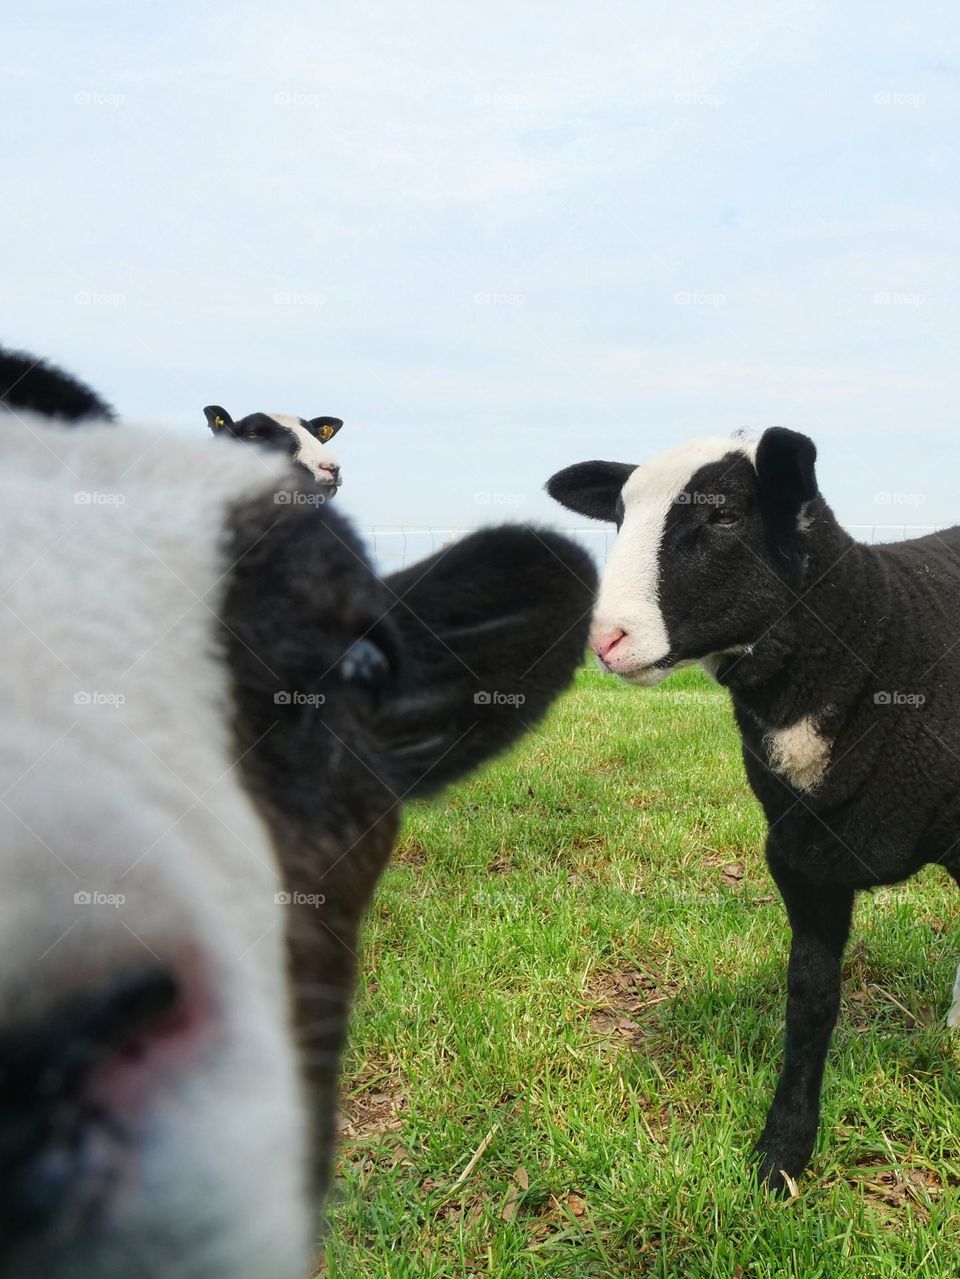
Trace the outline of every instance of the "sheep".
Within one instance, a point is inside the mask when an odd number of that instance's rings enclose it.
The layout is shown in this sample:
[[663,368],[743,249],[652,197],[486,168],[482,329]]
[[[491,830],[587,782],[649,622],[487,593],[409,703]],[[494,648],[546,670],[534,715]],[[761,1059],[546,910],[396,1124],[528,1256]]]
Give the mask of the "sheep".
[[[568,467],[550,478],[547,491],[566,508],[619,527],[600,588],[590,642],[605,668],[631,683],[654,685],[680,667],[699,662],[731,693],[748,779],[768,818],[766,857],[793,931],[787,977],[786,1038],[781,1078],[756,1148],[761,1181],[780,1191],[807,1166],[816,1139],[824,1062],[840,1004],[841,964],[856,892],[907,879],[926,863],[939,863],[960,883],[960,629],[960,527],[888,546],[861,545],[844,531],[817,489],[815,444],[807,436],[779,427],[767,430],[756,444],[727,438],[696,440],[640,466],[597,461]],[[960,972],[949,1021],[960,1018]]]
[[37,412],[65,421],[81,422],[93,419],[113,420],[114,412],[110,405],[88,386],[57,368],[30,354],[12,351],[0,346],[0,406],[12,414],[21,409]]
[[203,409],[207,423],[214,435],[255,443],[263,448],[286,453],[298,464],[307,470],[321,486],[320,493],[326,498],[333,498],[342,484],[341,467],[327,445],[344,425],[342,419],[323,415],[309,420],[285,414],[253,413],[235,421],[222,406],[211,405]]
[[0,884],[0,1276],[4,1279],[111,1279],[142,1274],[219,1279],[302,1279],[309,1271],[333,1146],[336,1079],[354,979],[360,919],[393,843],[405,799],[432,794],[505,748],[541,717],[583,658],[595,580],[588,556],[560,535],[509,524],[479,532],[398,574],[377,578],[351,525],[315,501],[316,482],[288,460],[129,423],[70,428],[21,407],[0,429],[0,510],[7,534],[0,575]]

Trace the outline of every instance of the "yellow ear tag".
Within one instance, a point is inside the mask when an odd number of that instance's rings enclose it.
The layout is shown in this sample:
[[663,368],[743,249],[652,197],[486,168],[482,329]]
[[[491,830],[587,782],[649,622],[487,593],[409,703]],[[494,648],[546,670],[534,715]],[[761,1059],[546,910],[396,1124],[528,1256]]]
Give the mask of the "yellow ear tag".
[[320,435],[321,442],[325,443],[331,439],[333,435],[333,429],[328,425],[321,428]]
[[215,426],[219,428],[224,425],[224,419],[219,416],[215,416]]

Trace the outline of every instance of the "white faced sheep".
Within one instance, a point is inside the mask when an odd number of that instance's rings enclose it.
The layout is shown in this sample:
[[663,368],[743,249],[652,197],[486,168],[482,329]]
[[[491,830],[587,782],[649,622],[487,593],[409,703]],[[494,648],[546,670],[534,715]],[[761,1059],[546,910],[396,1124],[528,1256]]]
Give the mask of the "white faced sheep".
[[308,420],[285,414],[253,413],[235,421],[224,408],[212,404],[203,410],[211,432],[218,436],[245,441],[265,449],[286,454],[311,474],[321,487],[321,493],[330,499],[342,484],[341,468],[332,452],[327,446],[344,424],[340,418],[322,416]]
[[906,879],[926,863],[939,862],[960,882],[960,528],[884,547],[858,544],[842,529],[817,489],[814,442],[787,429],[772,428],[754,445],[731,439],[697,440],[641,466],[591,461],[562,470],[548,482],[548,490],[564,507],[620,527],[600,588],[591,643],[607,669],[634,683],[655,684],[679,667],[699,661],[731,692],[748,778],[768,818],[767,859],[788,911],[793,937],[788,970],[787,1027],[782,1077],[758,1145],[761,1177],[779,1190],[806,1166],[815,1142],[825,1057],[839,1007],[842,958],[856,891]]
[[[208,444],[126,424],[68,428],[24,411],[0,422],[0,514],[7,534],[0,573],[0,795],[0,1278],[117,1279],[149,1274],[210,1279],[302,1279],[307,1273],[333,1144],[335,1084],[352,991],[361,916],[394,840],[403,799],[432,793],[513,742],[542,715],[582,658],[594,585],[589,559],[569,540],[515,525],[489,529],[383,581],[374,574],[352,529],[331,510],[294,499],[317,491],[313,479],[280,455],[265,465],[248,447]],[[0,388],[11,379],[0,359]]]

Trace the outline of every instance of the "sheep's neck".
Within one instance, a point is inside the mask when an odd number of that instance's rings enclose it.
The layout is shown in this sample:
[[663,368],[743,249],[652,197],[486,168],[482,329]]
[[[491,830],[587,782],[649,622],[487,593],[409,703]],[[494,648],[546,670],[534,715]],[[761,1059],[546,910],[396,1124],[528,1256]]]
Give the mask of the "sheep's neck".
[[891,582],[878,561],[876,549],[856,542],[841,528],[826,504],[819,501],[807,540],[804,561],[783,574],[783,608],[745,660],[735,663],[722,681],[729,687],[736,705],[766,726],[786,726],[806,717],[840,719],[878,668],[878,656],[885,645],[891,610]]

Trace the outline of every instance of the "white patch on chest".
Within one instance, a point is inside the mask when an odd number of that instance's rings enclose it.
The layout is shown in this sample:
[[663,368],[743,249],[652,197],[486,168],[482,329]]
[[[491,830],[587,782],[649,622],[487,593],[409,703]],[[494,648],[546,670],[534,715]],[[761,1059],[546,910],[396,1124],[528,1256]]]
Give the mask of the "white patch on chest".
[[781,729],[770,729],[763,739],[771,767],[784,776],[800,791],[812,792],[821,781],[829,763],[832,742],[821,733],[815,715],[807,715],[793,724]]

